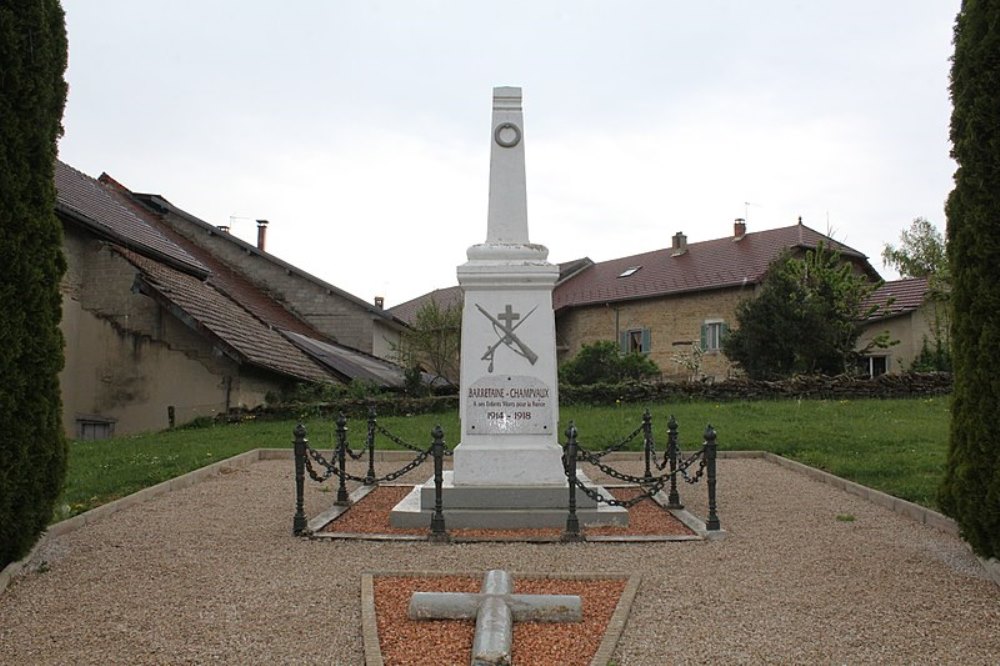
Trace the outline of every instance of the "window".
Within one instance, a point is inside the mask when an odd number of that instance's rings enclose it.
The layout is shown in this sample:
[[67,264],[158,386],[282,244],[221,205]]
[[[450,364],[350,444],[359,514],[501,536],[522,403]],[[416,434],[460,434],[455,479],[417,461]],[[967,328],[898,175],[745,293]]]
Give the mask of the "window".
[[626,269],[617,277],[622,278],[629,277],[633,275],[642,268],[641,264],[640,266],[633,266]]
[[651,340],[650,329],[644,328],[642,329],[631,329],[621,333],[620,344],[621,352],[626,354],[635,352],[647,354],[651,351]]
[[115,420],[111,419],[105,419],[98,417],[85,417],[76,419],[77,431],[77,439],[87,441],[108,439],[114,435]]
[[708,352],[721,350],[723,341],[728,331],[728,327],[722,320],[708,320],[701,326],[701,346],[702,350]]
[[861,358],[859,362],[861,374],[872,378],[888,373],[888,356],[882,356],[866,356]]

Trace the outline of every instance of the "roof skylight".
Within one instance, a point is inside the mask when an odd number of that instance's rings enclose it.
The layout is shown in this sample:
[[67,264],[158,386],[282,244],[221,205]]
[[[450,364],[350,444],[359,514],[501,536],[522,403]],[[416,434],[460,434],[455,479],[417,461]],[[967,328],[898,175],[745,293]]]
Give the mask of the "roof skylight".
[[641,264],[640,266],[633,266],[626,269],[617,277],[622,278],[629,277],[633,275],[642,268]]

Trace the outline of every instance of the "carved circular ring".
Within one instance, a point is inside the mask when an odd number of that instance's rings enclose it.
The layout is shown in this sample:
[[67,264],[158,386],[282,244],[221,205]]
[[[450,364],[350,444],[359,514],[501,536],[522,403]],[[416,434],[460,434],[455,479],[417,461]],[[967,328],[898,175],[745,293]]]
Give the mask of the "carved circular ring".
[[494,137],[497,144],[505,148],[511,148],[517,145],[521,139],[521,131],[517,125],[509,122],[504,122],[497,126],[494,133]]

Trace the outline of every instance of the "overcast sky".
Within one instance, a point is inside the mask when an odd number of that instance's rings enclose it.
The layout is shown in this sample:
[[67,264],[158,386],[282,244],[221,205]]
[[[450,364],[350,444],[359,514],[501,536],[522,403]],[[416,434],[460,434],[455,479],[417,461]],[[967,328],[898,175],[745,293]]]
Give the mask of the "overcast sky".
[[879,254],[918,215],[945,229],[943,203],[952,186],[947,86],[953,22],[961,0],[779,0],[480,2],[474,0],[338,2],[63,0],[69,33],[69,93],[59,157],[93,177],[105,171],[134,191],[154,192],[213,225],[231,224],[240,238],[255,240],[255,218],[268,218],[268,251],[366,300],[382,294],[390,307],[438,287],[451,286],[468,246],[485,241],[492,87],[503,84],[523,87],[530,237],[557,262],[585,256],[600,261],[669,246],[672,234],[683,230],[691,243],[729,235],[734,217],[747,217],[750,232],[803,222],[867,254],[887,279]]

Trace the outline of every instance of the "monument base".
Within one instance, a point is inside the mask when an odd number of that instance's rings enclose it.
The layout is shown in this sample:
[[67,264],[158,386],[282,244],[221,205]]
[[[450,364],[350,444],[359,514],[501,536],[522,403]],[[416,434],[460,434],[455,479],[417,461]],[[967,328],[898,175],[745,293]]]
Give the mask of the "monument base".
[[454,477],[458,486],[530,486],[547,485],[565,487],[566,481],[562,460],[563,450],[557,443],[543,441],[537,436],[507,435],[503,437],[492,437],[468,438],[456,447],[453,456]]
[[[446,528],[498,529],[565,528],[568,512],[568,485],[530,486],[503,485],[485,486],[455,486],[453,472],[445,471],[443,476],[442,499]],[[393,527],[408,528],[428,528],[433,513],[435,489],[432,477],[422,485],[418,486],[394,507],[390,515],[390,523]],[[577,516],[581,526],[610,525],[626,526],[628,522],[628,509],[600,504],[583,493],[577,492]],[[577,474],[580,481],[605,497],[611,497],[607,490],[593,483],[581,474]]]

